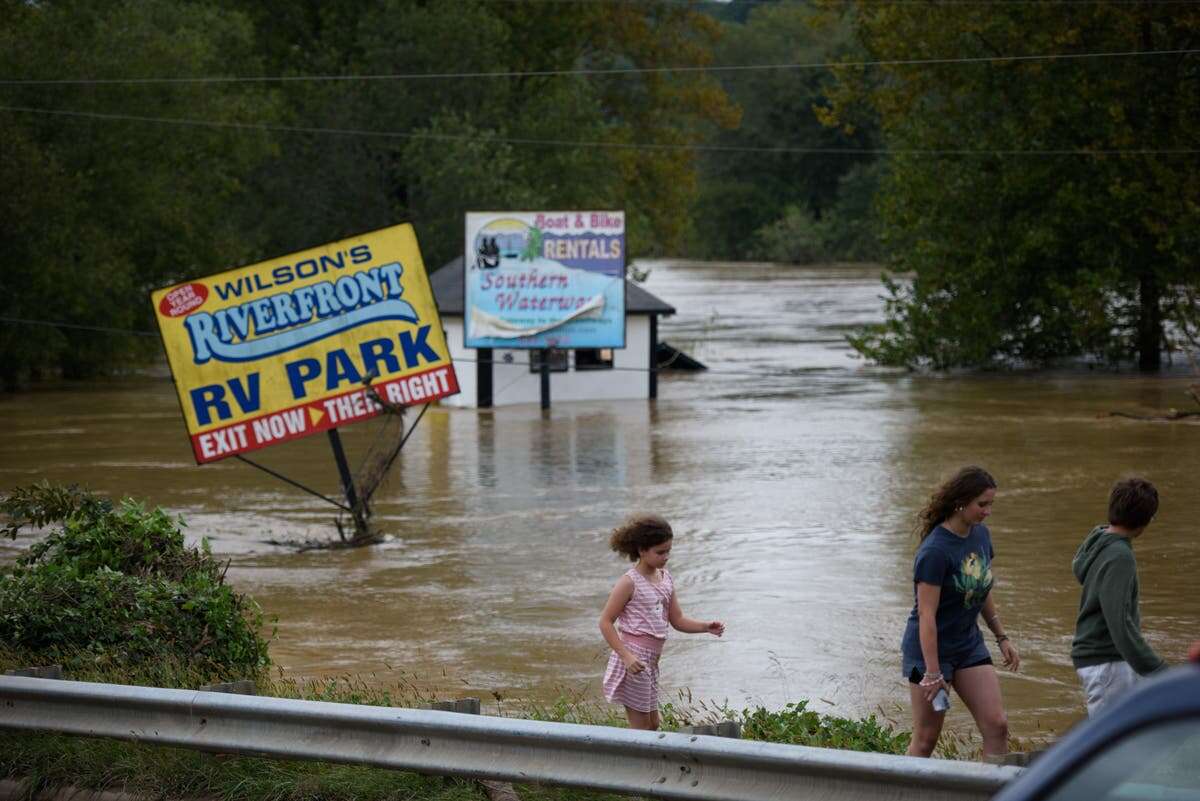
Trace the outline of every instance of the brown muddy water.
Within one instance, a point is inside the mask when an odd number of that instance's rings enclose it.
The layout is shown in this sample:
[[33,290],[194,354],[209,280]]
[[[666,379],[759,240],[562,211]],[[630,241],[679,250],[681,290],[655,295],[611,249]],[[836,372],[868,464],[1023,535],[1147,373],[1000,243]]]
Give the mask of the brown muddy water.
[[[1184,372],[1153,377],[1088,370],[988,375],[923,376],[868,367],[854,358],[842,339],[846,329],[882,316],[877,270],[653,262],[647,287],[680,311],[662,324],[662,337],[710,365],[710,372],[662,378],[659,401],[556,405],[546,417],[534,406],[482,412],[434,408],[426,415],[375,502],[376,522],[393,536],[382,546],[348,552],[298,554],[262,543],[271,538],[329,537],[332,508],[236,461],[195,467],[170,380],[147,377],[0,397],[0,487],[42,480],[81,482],[106,493],[134,496],[184,515],[190,535],[232,560],[230,579],[279,619],[273,657],[295,676],[365,674],[368,681],[390,682],[402,674],[441,692],[547,700],[566,690],[597,699],[606,650],[595,624],[607,592],[626,566],[605,548],[607,532],[627,511],[652,510],[668,516],[678,532],[671,565],[685,613],[726,622],[726,637],[672,635],[662,662],[667,701],[686,688],[697,701],[775,707],[806,697],[817,710],[853,715],[875,712],[908,726],[898,644],[911,598],[912,518],[939,478],[966,462],[988,466],[1001,484],[992,519],[999,610],[1024,659],[1021,674],[1001,677],[1013,735],[1032,738],[1063,730],[1084,715],[1068,654],[1079,592],[1069,565],[1078,542],[1104,515],[1108,486],[1124,472],[1141,472],[1159,485],[1164,505],[1138,548],[1144,625],[1149,641],[1173,662],[1200,636],[1200,596],[1191,594],[1200,512],[1200,425],[1100,418],[1108,410],[1159,410],[1186,406]],[[258,460],[333,495],[338,486],[326,439],[316,437],[257,453]],[[352,462],[360,458],[380,428],[372,421],[343,430]],[[0,558],[11,558],[27,539],[0,543]],[[951,725],[970,728],[961,704],[955,705]]]

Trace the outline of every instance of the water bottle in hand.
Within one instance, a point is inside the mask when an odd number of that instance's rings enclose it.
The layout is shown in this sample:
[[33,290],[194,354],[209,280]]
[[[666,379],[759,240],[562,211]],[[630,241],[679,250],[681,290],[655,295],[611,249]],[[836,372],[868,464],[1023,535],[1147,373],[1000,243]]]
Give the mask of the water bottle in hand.
[[945,687],[940,687],[932,700],[932,708],[937,712],[945,712],[950,708],[951,704],[949,695]]

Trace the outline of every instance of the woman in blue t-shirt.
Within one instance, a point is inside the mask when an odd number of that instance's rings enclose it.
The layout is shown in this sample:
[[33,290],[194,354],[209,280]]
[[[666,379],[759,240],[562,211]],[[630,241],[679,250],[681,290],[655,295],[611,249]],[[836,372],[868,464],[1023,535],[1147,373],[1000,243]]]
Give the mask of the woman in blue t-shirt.
[[913,717],[913,736],[907,754],[928,757],[934,749],[944,721],[945,707],[938,712],[932,703],[939,691],[952,686],[970,711],[982,735],[984,756],[1007,753],[1007,721],[995,668],[977,622],[980,612],[994,635],[1006,668],[1019,669],[1019,655],[1002,627],[991,591],[993,584],[991,564],[994,555],[989,532],[983,522],[991,512],[997,485],[991,475],[978,466],[963,467],[934,493],[919,517],[917,532],[921,539],[914,561],[914,604],[902,640],[903,674],[909,682]]

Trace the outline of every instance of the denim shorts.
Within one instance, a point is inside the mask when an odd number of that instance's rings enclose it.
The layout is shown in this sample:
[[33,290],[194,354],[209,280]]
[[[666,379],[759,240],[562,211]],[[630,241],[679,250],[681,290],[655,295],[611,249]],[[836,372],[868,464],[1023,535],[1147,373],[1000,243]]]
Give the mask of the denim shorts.
[[[980,638],[978,644],[970,650],[953,655],[941,657],[940,670],[946,682],[951,683],[956,670],[964,669],[993,664],[992,658],[985,642]],[[905,656],[902,663],[902,676],[911,683],[917,684],[926,671],[924,659],[919,658],[915,659]]]

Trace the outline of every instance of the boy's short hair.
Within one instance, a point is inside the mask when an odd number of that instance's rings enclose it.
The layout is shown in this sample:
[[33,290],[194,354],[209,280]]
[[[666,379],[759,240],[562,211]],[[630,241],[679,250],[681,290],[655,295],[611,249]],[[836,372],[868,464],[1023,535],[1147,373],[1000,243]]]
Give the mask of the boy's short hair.
[[1150,481],[1137,477],[1129,477],[1118,481],[1113,487],[1110,494],[1108,512],[1108,520],[1110,524],[1130,529],[1138,529],[1148,525],[1157,512],[1159,501],[1157,489]]

